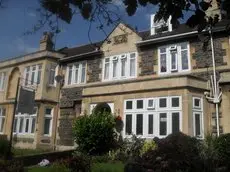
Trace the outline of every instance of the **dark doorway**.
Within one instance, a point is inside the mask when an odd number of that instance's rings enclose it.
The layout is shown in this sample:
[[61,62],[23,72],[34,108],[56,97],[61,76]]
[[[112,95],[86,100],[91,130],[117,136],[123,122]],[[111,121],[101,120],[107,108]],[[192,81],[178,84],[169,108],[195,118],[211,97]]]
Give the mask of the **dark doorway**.
[[109,105],[106,103],[101,103],[97,104],[97,105],[94,109],[93,111],[96,113],[104,112],[111,113],[111,109]]

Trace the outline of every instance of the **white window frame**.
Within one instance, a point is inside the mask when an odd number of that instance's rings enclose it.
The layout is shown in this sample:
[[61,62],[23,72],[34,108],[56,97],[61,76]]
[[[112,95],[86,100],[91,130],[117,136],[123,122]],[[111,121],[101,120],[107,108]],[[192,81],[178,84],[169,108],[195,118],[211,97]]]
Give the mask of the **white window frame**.
[[[0,107],[0,133],[2,134],[4,131],[5,124],[6,118],[6,109],[4,107]],[[2,132],[1,130],[2,128]]]
[[[180,73],[187,72],[191,71],[191,64],[190,59],[191,61],[190,51],[190,47],[189,42],[183,42],[181,43],[173,44],[165,46],[158,47],[158,71],[159,75],[164,75],[176,73]],[[177,69],[172,69],[171,52],[170,47],[172,47],[175,46],[177,47],[177,52],[176,56],[177,62]],[[187,50],[188,64],[188,69],[182,69],[182,51],[185,51],[186,50]],[[166,72],[162,72],[161,69],[161,54],[166,54]],[[187,45],[187,49],[184,49],[182,50],[181,47],[184,43],[185,44]],[[162,48],[166,48],[166,52],[165,53],[161,53],[160,50]]]
[[[175,113],[179,113],[179,130],[182,131],[182,97],[180,96],[169,96],[167,97],[160,97],[133,99],[128,99],[124,100],[124,127],[123,136],[127,138],[131,138],[131,135],[126,135],[126,115],[132,115],[132,134],[136,134],[136,114],[143,114],[143,135],[137,137],[146,138],[150,138],[157,137],[161,138],[165,137],[169,134],[172,133],[172,114]],[[166,113],[167,123],[167,128],[166,135],[160,135],[160,114],[162,113]],[[148,120],[150,114],[153,114],[153,134],[148,134],[149,121]],[[171,104],[171,99],[173,98],[179,98],[179,107],[172,107]],[[159,108],[159,100],[163,98],[166,98],[167,106],[164,108]],[[155,109],[149,109],[148,106],[148,100],[154,100],[155,102]],[[136,108],[137,104],[137,100],[143,100],[143,109],[138,109]],[[132,109],[126,109],[126,104],[128,101],[132,101]]]
[[5,87],[6,72],[5,74],[5,72],[0,72],[0,91],[4,91]]
[[[58,75],[58,68],[59,68],[58,64],[50,64],[49,73],[49,79],[48,84],[51,86],[56,86],[57,82],[56,83],[55,77]],[[52,74],[51,76],[51,72],[55,73],[54,74],[53,76],[54,78],[51,78]],[[54,83],[51,82],[52,80],[53,82]]]
[[[52,134],[52,130],[53,126],[52,128],[53,122],[53,116],[54,108],[50,107],[46,107],[44,113],[44,117],[43,130],[43,135],[45,136],[49,136],[49,138]],[[47,134],[44,133],[45,131],[45,119],[50,119],[49,133]],[[51,114],[46,114],[46,109],[51,109]]]
[[166,23],[162,18],[160,21],[154,22],[155,14],[152,14],[150,18],[151,18],[151,24],[150,22],[151,30],[150,28],[151,35],[157,34],[156,31],[157,28],[161,28],[163,26],[161,25],[166,25],[168,28],[168,30],[166,31],[161,32],[161,33],[168,32],[172,31],[171,16],[169,18]]
[[[40,77],[40,82],[38,82],[38,75],[39,77],[38,73],[41,72],[42,74],[42,64],[34,64],[36,65],[27,66],[25,67],[24,72],[24,86],[31,85],[35,85],[40,84],[41,80],[41,74]],[[34,71],[34,78],[32,82],[32,74]],[[33,70],[33,67],[35,67],[35,70]],[[28,73],[28,79],[26,76]],[[33,83],[33,84],[30,83],[34,82]],[[26,70],[29,69],[28,71]]]
[[[65,84],[66,86],[73,85],[79,85],[84,84],[86,83],[87,67],[87,63],[86,61],[83,61],[79,62],[70,64],[67,66],[66,75],[66,80]],[[85,69],[84,82],[80,82],[82,81],[82,74],[83,64],[85,64]],[[70,66],[72,66],[72,74],[70,84],[69,81],[69,74]],[[77,78],[78,78],[77,82],[75,82],[76,68],[77,70],[76,66],[79,65],[78,71],[78,75]]]
[[[15,119],[17,120],[16,127],[16,131],[15,133],[15,128],[13,129],[14,131],[13,133],[19,135],[34,135],[36,131],[36,124],[38,109],[39,108],[35,107],[35,113],[31,114],[20,114],[22,113],[15,114]],[[28,132],[24,131],[26,130],[26,120],[29,119],[29,121]],[[32,134],[32,124],[34,118],[35,120],[34,132]],[[20,123],[21,119],[23,121],[22,124],[22,130],[20,133]],[[14,120],[14,124],[15,126],[15,122]]]
[[[192,97],[193,104],[192,102],[192,107],[193,111],[192,109],[193,119],[193,133],[194,137],[197,137],[199,139],[204,139],[204,123],[203,108],[203,98],[195,96]],[[199,114],[200,116],[200,125],[201,135],[197,136],[196,136],[195,115],[195,114]],[[200,105],[199,107],[195,106],[195,101],[196,99],[200,100]]]
[[[132,52],[128,53],[106,57],[103,60],[103,64],[102,77],[102,81],[110,81],[119,80],[135,78],[137,77],[137,59],[138,55],[137,52]],[[117,73],[116,77],[113,77],[113,65],[114,57],[117,57]],[[131,61],[132,59],[135,59],[135,71],[133,76],[131,76]],[[126,75],[122,76],[122,60],[125,59],[126,59],[125,68],[125,74]],[[109,69],[108,78],[105,78],[105,64],[109,64]],[[135,56],[134,58],[132,57],[131,59],[131,54],[135,54]],[[107,61],[106,63],[106,59],[109,59],[108,63]]]

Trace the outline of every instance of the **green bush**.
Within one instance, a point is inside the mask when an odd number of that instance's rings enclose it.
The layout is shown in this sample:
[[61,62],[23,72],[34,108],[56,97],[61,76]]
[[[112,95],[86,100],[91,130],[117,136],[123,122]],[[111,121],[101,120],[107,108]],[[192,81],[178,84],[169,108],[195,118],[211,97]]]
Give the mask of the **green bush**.
[[90,171],[95,172],[124,172],[124,165],[120,162],[116,162],[118,163],[94,163],[92,167],[92,170]]
[[5,139],[0,139],[0,158],[6,158],[8,153],[9,147],[9,141]]
[[196,139],[186,135],[182,133],[177,133],[179,134],[172,134],[168,136],[164,139],[159,140],[157,143],[157,148],[149,151],[144,154],[141,159],[140,162],[145,168],[150,169],[154,171],[163,171],[172,172],[179,171],[188,172],[201,171],[203,172],[203,162],[199,155],[199,141]]
[[80,117],[75,121],[74,126],[73,132],[75,140],[78,146],[78,150],[82,151],[83,152],[88,153],[91,155],[99,155],[107,153],[107,152],[115,147],[116,141],[116,137],[117,135],[115,131],[115,120],[112,114],[106,112],[103,112],[99,113],[94,113],[90,115],[85,115]]
[[140,151],[140,154],[141,156],[147,152],[152,150],[156,149],[157,145],[156,144],[153,140],[148,141],[146,140],[143,145]]
[[14,161],[0,160],[0,171],[3,172],[25,172],[26,170],[25,171],[24,166],[22,162],[18,161]]
[[226,166],[228,169],[229,172],[230,168],[230,133],[226,134],[224,134],[220,136],[216,139],[215,147],[217,154],[218,159],[220,164],[220,166]]
[[52,172],[71,172],[66,166],[66,164],[58,162],[56,162],[52,164],[49,171]]

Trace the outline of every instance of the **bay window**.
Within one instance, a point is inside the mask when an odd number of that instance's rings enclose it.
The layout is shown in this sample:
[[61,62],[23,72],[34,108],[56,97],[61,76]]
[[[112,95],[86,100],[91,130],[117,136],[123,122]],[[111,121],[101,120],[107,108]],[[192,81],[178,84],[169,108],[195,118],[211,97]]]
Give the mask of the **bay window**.
[[158,97],[139,99],[135,99],[125,100],[125,108],[124,112],[125,116],[124,125],[125,123],[124,132],[124,136],[129,137],[133,134],[145,138],[149,138],[158,137],[162,138],[172,133],[177,133],[181,131],[182,122],[181,120],[182,116],[181,97],[179,96],[172,96],[168,97]]
[[48,80],[49,85],[54,86],[55,86],[56,81],[55,83],[55,77],[57,74],[58,66],[55,64],[50,64],[49,73],[49,82]]
[[4,72],[0,72],[0,91],[3,91],[4,89],[5,81],[6,73]]
[[190,63],[189,48],[189,44],[187,43],[181,43],[179,44],[171,45],[167,46],[159,47],[158,51],[159,57],[159,74],[168,74],[172,73],[189,71],[190,69]]
[[30,85],[35,85],[40,84],[41,79],[41,75],[42,65],[40,64],[36,64],[38,65],[28,66],[26,67],[24,71],[24,77],[25,81],[24,84],[25,86]]
[[86,62],[81,62],[73,64],[72,64],[67,67],[67,73],[66,71],[67,77],[66,75],[67,80],[66,84],[69,85],[78,84],[82,84],[86,82]]
[[15,114],[14,126],[13,131],[15,134],[34,134],[35,132],[35,128],[37,113],[37,107],[35,107],[32,114],[23,114],[21,113]]
[[112,80],[116,80],[123,79],[132,78],[136,76],[136,67],[137,53],[126,53],[128,54],[114,55],[116,56],[107,57],[104,59],[103,72],[103,80],[105,81]]

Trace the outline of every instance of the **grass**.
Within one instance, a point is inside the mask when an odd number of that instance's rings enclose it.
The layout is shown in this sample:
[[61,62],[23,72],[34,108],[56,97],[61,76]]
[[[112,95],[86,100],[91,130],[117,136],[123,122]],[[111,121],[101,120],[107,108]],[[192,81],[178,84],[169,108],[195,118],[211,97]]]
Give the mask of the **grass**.
[[47,150],[35,149],[24,149],[14,148],[13,151],[13,155],[16,156],[20,156],[33,155],[47,152],[51,152]]
[[[124,170],[124,164],[120,162],[116,162],[118,163],[96,163],[92,165],[92,172],[123,172]],[[29,169],[28,167],[28,172],[54,172],[58,171],[57,172],[61,171],[64,172],[68,172],[68,170],[64,171],[56,168],[50,167],[30,167]]]

